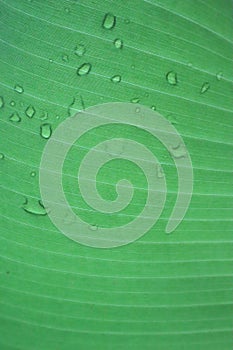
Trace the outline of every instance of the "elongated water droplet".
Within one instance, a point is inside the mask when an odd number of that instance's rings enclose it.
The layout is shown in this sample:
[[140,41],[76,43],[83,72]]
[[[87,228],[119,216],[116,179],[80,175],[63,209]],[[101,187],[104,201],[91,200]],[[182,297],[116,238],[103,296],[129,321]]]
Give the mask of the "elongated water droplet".
[[81,65],[77,70],[77,74],[80,76],[86,75],[90,72],[91,68],[91,64],[89,63],[85,63]]
[[121,49],[123,46],[123,41],[120,39],[115,39],[114,44],[114,45],[117,49]]
[[40,130],[40,134],[43,138],[48,139],[49,139],[52,133],[52,129],[51,124],[47,123],[45,123],[41,125]]
[[62,59],[64,62],[68,62],[69,60],[69,59],[68,55],[64,54],[62,57]]
[[71,104],[69,105],[68,110],[68,116],[71,116],[85,109],[84,106],[84,104],[81,96],[76,96],[78,97],[74,97]]
[[132,98],[131,101],[131,103],[139,103],[140,101],[140,99],[138,98]]
[[10,121],[13,122],[20,122],[21,120],[21,118],[17,112],[13,113],[10,117]]
[[45,208],[41,202],[41,201],[34,198],[28,198],[25,203],[24,203],[22,208],[27,212],[36,215],[47,215],[46,209]]
[[0,153],[0,160],[4,160],[5,157],[3,153]]
[[220,81],[222,79],[223,75],[223,73],[221,71],[217,73],[216,76],[217,80]]
[[104,27],[102,28],[109,29],[113,29],[116,23],[116,17],[111,13],[107,13],[104,18],[103,21],[102,26]]
[[78,45],[77,45],[74,52],[75,54],[76,55],[80,57],[81,57],[85,54],[86,50],[84,45],[80,44]]
[[121,76],[120,75],[116,75],[112,77],[111,80],[113,83],[119,83],[121,80]]
[[21,93],[20,94],[24,92],[24,91],[23,87],[17,84],[16,84],[14,88],[14,89],[17,93]]
[[4,100],[2,96],[0,96],[0,108],[4,107]]
[[34,107],[30,105],[26,110],[25,112],[28,117],[31,118],[33,117],[36,111],[35,111]]
[[173,71],[169,71],[171,72],[168,72],[166,76],[167,82],[171,85],[177,85],[178,80],[177,79],[177,73]]
[[210,87],[210,84],[207,82],[205,82],[202,86],[200,92],[202,94],[208,91]]
[[10,106],[14,107],[16,105],[15,101],[12,100],[10,103]]

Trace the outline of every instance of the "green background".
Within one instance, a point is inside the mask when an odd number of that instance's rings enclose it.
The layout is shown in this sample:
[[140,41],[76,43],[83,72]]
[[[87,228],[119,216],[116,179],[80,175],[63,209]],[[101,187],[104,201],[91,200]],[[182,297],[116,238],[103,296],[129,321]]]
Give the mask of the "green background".
[[[142,349],[155,350],[230,350],[233,344],[232,337],[233,314],[232,301],[232,161],[232,2],[225,0],[190,1],[158,0],[105,1],[5,0],[0,3],[0,55],[1,191],[0,298],[0,349],[5,350],[15,349],[36,350]],[[165,171],[168,188],[166,205],[159,221],[149,232],[136,242],[126,246],[113,249],[96,249],[83,246],[68,239],[54,227],[40,202],[39,179],[39,164],[50,130],[54,130],[63,120],[81,109],[107,102],[127,102],[136,100],[147,107],[153,106],[177,128],[190,153],[194,169],[194,190],[191,205],[182,223],[170,236],[163,233],[174,204],[177,187],[177,177],[172,157],[158,141],[132,127],[102,128],[93,130],[71,149],[64,166],[64,186],[67,197],[76,212],[92,225],[109,226],[123,224],[140,213],[146,197],[146,182],[144,177],[132,163],[115,160],[103,167],[98,175],[97,186],[103,198],[116,199],[115,184],[123,175],[135,185],[135,197],[122,215],[107,217],[91,211],[80,198],[75,176],[78,164],[85,152],[99,142],[114,136],[127,137],[143,143],[158,157]],[[104,16],[110,12],[116,16],[115,26],[111,29],[102,28]],[[92,64],[89,74],[78,76],[77,69],[85,63]],[[171,85],[166,76],[171,70],[178,79]],[[123,48],[114,47],[115,38],[123,41]],[[110,79],[116,74],[122,78],[118,84]]]

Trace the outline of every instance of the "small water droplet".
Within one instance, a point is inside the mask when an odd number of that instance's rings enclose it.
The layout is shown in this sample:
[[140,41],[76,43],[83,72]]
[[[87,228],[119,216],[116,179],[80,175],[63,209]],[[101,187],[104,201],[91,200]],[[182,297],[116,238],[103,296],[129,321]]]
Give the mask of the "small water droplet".
[[69,8],[65,8],[65,12],[68,13],[70,13],[70,9]]
[[78,45],[77,45],[74,52],[75,54],[76,55],[80,57],[81,57],[85,54],[86,50],[85,46],[81,44],[80,44]]
[[192,63],[190,61],[188,64],[188,67],[192,67]]
[[120,75],[116,75],[112,77],[111,80],[113,83],[117,83],[121,82],[121,76]]
[[169,71],[171,72],[168,72],[166,76],[167,82],[171,85],[177,85],[178,80],[177,79],[177,73],[173,71]]
[[111,13],[107,13],[104,18],[103,21],[102,26],[104,26],[102,27],[106,29],[110,29],[114,28],[114,27],[116,23],[116,17]]
[[130,20],[128,18],[123,21],[127,24],[131,23],[130,22]]
[[20,122],[21,120],[21,118],[17,112],[13,113],[10,117],[10,121],[13,122]]
[[140,108],[138,107],[135,109],[136,113],[139,113],[140,112]]
[[2,96],[0,96],[0,108],[4,107],[4,100]]
[[48,118],[48,112],[47,111],[43,111],[43,113],[40,117],[41,120],[47,120]]
[[207,82],[203,83],[203,84],[201,88],[200,93],[202,94],[208,91],[210,87],[210,84]]
[[71,104],[69,105],[68,110],[68,116],[73,116],[77,113],[85,109],[84,106],[83,100],[82,100],[81,96],[76,96],[78,97],[74,97]]
[[3,153],[0,153],[0,160],[3,160],[5,157]]
[[98,230],[98,226],[96,225],[90,225],[89,228],[91,231],[97,231]]
[[164,176],[164,172],[162,166],[159,164],[157,164],[157,177],[159,178],[163,178]]
[[35,111],[34,107],[30,105],[26,110],[25,112],[28,117],[31,118],[33,117],[36,111]]
[[16,84],[14,88],[14,89],[17,93],[21,93],[20,94],[24,92],[24,91],[23,87],[17,84]]
[[49,62],[52,63],[53,63],[53,61],[50,57]]
[[156,106],[154,104],[153,106],[152,104],[151,109],[155,111],[156,110]]
[[171,147],[170,150],[171,155],[175,158],[181,158],[186,156],[186,149],[184,145],[183,144],[179,144],[178,146]]
[[26,199],[25,203],[24,203],[22,208],[28,213],[30,213],[36,215],[47,215],[47,212],[45,208],[41,202],[41,201],[34,198],[28,198],[30,199]]
[[178,124],[176,117],[172,114],[169,114],[167,117],[167,118],[171,124],[176,125],[174,124]]
[[134,69],[135,69],[135,65],[131,65],[131,68]]
[[140,101],[140,99],[138,98],[132,98],[131,101],[131,103],[139,103]]
[[223,73],[221,71],[217,73],[216,76],[217,80],[220,81],[222,79],[223,75]]
[[40,128],[40,134],[43,138],[48,139],[49,139],[52,134],[52,129],[51,124],[47,123],[45,123],[41,125]]
[[65,55],[62,56],[62,60],[65,62],[68,62],[69,60],[69,56],[65,54]]
[[30,174],[31,177],[35,177],[36,176],[36,172],[34,171],[33,170]]
[[59,120],[60,118],[59,114],[58,116],[57,114],[56,119]]
[[123,46],[123,41],[120,39],[115,39],[114,44],[114,45],[117,49],[121,49]]
[[14,107],[16,105],[15,101],[12,100],[10,103],[10,106]]
[[77,74],[80,76],[86,75],[90,72],[91,68],[91,64],[89,63],[85,63],[81,65],[77,70]]

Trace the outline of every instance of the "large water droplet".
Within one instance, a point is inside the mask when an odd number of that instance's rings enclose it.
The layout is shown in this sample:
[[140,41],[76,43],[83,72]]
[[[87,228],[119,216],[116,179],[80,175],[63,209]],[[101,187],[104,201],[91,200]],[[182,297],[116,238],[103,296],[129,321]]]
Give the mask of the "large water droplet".
[[28,117],[31,118],[33,117],[36,111],[35,111],[34,107],[30,105],[26,110],[25,112]]
[[24,91],[23,87],[17,84],[16,84],[14,88],[14,89],[17,93],[21,93],[20,94],[24,92]]
[[80,44],[78,45],[77,45],[74,52],[75,54],[76,55],[80,57],[81,57],[85,54],[86,50],[84,45]]
[[168,72],[166,76],[167,82],[171,85],[177,85],[178,80],[177,79],[177,73],[173,71],[169,71],[171,72]]
[[217,80],[220,81],[222,79],[223,75],[223,73],[221,71],[217,73],[216,76]]
[[45,208],[41,202],[41,201],[34,198],[28,198],[25,203],[24,203],[22,208],[27,212],[36,215],[46,215],[47,213]]
[[91,64],[89,63],[85,63],[81,65],[77,70],[77,74],[80,76],[86,75],[90,72],[91,68]]
[[115,83],[119,83],[121,80],[121,76],[120,75],[116,75],[112,77],[111,80],[111,81]]
[[16,112],[12,114],[9,119],[10,119],[11,122],[20,122],[21,120],[21,118],[17,112]]
[[123,41],[120,39],[115,39],[114,44],[114,45],[117,49],[121,49],[123,46]]
[[0,108],[4,107],[4,101],[3,97],[0,96]]
[[116,23],[116,17],[111,13],[107,13],[104,18],[103,21],[102,26],[104,26],[102,27],[106,29],[110,29],[114,28],[114,27]]
[[52,134],[52,129],[51,124],[47,123],[45,123],[41,125],[40,128],[40,134],[43,138],[48,139],[49,139]]
[[208,91],[210,87],[210,84],[207,82],[203,83],[203,84],[201,88],[200,93],[202,94]]

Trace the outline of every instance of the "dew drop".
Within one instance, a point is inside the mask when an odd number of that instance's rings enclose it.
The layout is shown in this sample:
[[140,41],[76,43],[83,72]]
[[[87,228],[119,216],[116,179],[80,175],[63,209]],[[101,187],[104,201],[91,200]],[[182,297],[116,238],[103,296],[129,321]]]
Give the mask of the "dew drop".
[[17,84],[18,85],[15,85],[14,89],[17,93],[21,93],[20,94],[24,92],[24,91],[23,87]]
[[223,75],[223,73],[222,72],[218,72],[216,75],[217,80],[220,81],[222,79]]
[[113,83],[117,83],[121,82],[121,76],[120,75],[116,75],[112,77],[111,80]]
[[30,213],[36,215],[47,215],[46,209],[45,208],[41,202],[41,201],[34,198],[28,198],[30,199],[26,199],[25,203],[24,203],[22,208],[28,213]]
[[31,177],[35,177],[36,176],[36,172],[34,171],[33,170],[30,174]]
[[156,106],[154,104],[153,106],[152,104],[151,109],[155,111],[156,110]]
[[91,231],[97,231],[98,230],[98,226],[96,225],[90,225],[89,228]]
[[25,112],[28,117],[31,118],[33,117],[36,111],[35,111],[34,107],[30,105],[26,110]]
[[90,63],[85,63],[81,65],[77,70],[77,74],[80,76],[86,75],[90,72],[91,68],[92,68]]
[[200,93],[202,94],[208,91],[210,87],[210,84],[207,82],[203,83],[203,84],[201,88]]
[[78,45],[77,45],[74,52],[75,54],[76,55],[80,57],[81,57],[85,54],[86,50],[85,46],[81,44],[80,44]]
[[68,116],[72,116],[81,111],[85,109],[84,106],[83,101],[81,97],[82,96],[76,96],[78,97],[74,97],[71,104],[69,105],[68,110]]
[[132,100],[131,98],[131,103],[139,103],[140,101],[140,99],[138,98],[133,98]]
[[49,139],[52,134],[52,129],[51,124],[47,123],[45,123],[41,125],[40,128],[40,134],[43,138],[48,139]]
[[140,112],[140,108],[138,106],[135,110],[136,113],[139,113]]
[[186,149],[184,145],[182,144],[177,145],[179,146],[172,147],[170,148],[170,152],[173,157],[176,158],[182,158],[186,156]]
[[69,60],[69,56],[65,54],[65,55],[62,56],[62,60],[65,62],[68,62]]
[[131,65],[131,68],[134,69],[135,69],[135,65]]
[[0,160],[4,160],[5,157],[3,153],[0,153]]
[[44,111],[42,115],[40,117],[41,120],[47,120],[48,119],[48,115],[47,111]]
[[177,73],[173,71],[169,71],[171,72],[168,72],[166,76],[167,82],[171,85],[177,85]]
[[17,112],[13,113],[10,117],[10,121],[13,122],[20,122],[21,120],[21,118]]
[[4,107],[4,101],[3,97],[0,96],[0,108]]
[[111,13],[107,13],[104,18],[103,21],[102,26],[104,27],[102,28],[109,29],[113,29],[116,23],[116,17]]
[[10,106],[14,107],[16,105],[15,101],[12,100],[10,103]]
[[50,57],[49,62],[52,63],[53,63],[53,61]]
[[115,39],[114,44],[114,45],[117,49],[121,49],[123,46],[123,41],[120,39]]

